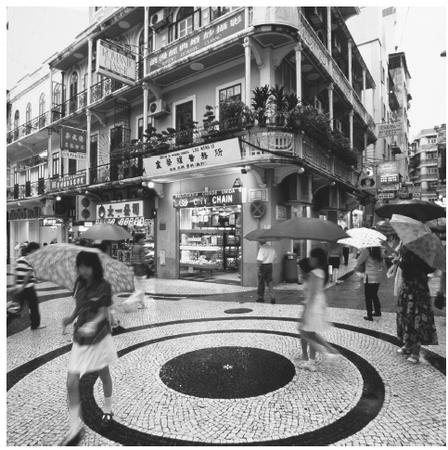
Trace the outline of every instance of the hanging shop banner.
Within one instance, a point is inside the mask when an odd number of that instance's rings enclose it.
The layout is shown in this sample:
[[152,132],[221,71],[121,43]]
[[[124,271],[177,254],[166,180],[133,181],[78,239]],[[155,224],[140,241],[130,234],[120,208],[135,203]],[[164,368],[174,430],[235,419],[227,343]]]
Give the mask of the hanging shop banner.
[[379,139],[388,137],[392,137],[401,134],[403,131],[403,124],[400,120],[396,122],[391,122],[382,124],[378,124],[378,137]]
[[82,186],[86,184],[86,175],[84,171],[83,173],[75,175],[71,175],[65,176],[60,179],[54,179],[50,180],[50,190],[58,190]]
[[96,219],[95,224],[107,223],[122,226],[135,226],[142,227],[151,225],[152,221],[151,219],[146,219],[141,216],[137,217],[130,217],[112,218]]
[[114,219],[121,218],[138,217],[143,216],[143,200],[138,201],[130,201],[97,205],[96,210],[97,218],[102,219]]
[[62,157],[75,160],[86,160],[86,153],[76,152],[66,151],[62,151]]
[[390,174],[386,175],[382,175],[380,178],[380,180],[381,184],[392,183],[395,185],[395,184],[399,183],[399,174]]
[[74,153],[79,152],[86,153],[86,131],[81,130],[68,127],[62,126],[60,132],[60,148],[63,150],[67,150]]
[[396,197],[396,193],[394,192],[383,192],[378,194],[378,199],[382,200],[389,199],[394,199]]
[[163,67],[166,67],[175,62],[185,58],[193,53],[204,49],[215,43],[231,36],[243,30],[245,26],[244,19],[244,9],[234,14],[226,19],[206,28],[194,36],[187,37],[180,39],[174,44],[170,46],[166,46],[161,50],[152,54],[148,59],[148,73],[155,71]]
[[241,204],[242,197],[240,188],[230,188],[230,189],[210,191],[200,192],[181,194],[177,194],[173,196],[175,208],[182,208],[203,207],[232,205]]
[[97,40],[96,65],[96,72],[107,77],[120,81],[126,84],[133,84],[136,80],[137,71],[136,70],[136,57],[132,52],[127,50],[122,46],[101,40]]
[[397,166],[397,161],[387,161],[389,162],[379,163],[377,169],[377,174],[380,176],[384,175],[397,174],[399,173],[398,164]]
[[144,168],[148,177],[156,177],[164,176],[168,174],[191,171],[192,170],[203,169],[241,162],[241,153],[238,138],[234,138],[226,140],[203,145],[161,155],[152,156],[143,160]]

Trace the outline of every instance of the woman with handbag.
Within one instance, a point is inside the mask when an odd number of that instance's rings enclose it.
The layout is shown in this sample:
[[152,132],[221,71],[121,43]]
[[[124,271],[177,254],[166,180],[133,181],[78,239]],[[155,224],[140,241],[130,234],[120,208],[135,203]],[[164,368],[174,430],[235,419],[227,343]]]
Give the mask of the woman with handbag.
[[110,284],[104,280],[102,267],[98,254],[88,251],[82,251],[77,255],[76,264],[79,275],[75,285],[74,297],[76,301],[76,306],[71,316],[63,318],[63,329],[77,318],[74,328],[73,344],[68,367],[67,383],[70,424],[69,430],[61,445],[72,445],[80,439],[82,425],[80,403],[79,382],[82,375],[91,372],[98,371],[103,385],[104,403],[102,421],[105,426],[109,425],[112,420],[112,381],[109,369],[109,365],[115,362],[118,357],[112,338],[109,317],[109,308],[112,303]]
[[385,264],[382,253],[381,247],[371,247],[363,249],[360,256],[357,261],[357,264],[354,270],[358,272],[364,272],[364,284],[365,300],[367,315],[363,318],[369,321],[373,321],[373,316],[381,316],[381,306],[378,295],[379,286],[383,282],[385,274]]

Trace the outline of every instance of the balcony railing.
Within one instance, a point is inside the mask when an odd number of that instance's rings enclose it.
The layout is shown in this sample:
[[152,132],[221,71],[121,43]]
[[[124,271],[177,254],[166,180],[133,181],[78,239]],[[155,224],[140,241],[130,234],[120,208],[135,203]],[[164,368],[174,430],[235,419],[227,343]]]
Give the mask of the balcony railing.
[[17,184],[12,187],[7,187],[7,201],[12,201],[22,199],[38,197],[48,192],[49,188],[49,180],[47,179],[41,178],[37,181],[31,182],[27,182],[24,184]]
[[119,161],[114,161],[110,163],[92,167],[90,170],[90,184],[93,185],[139,177],[143,176],[143,159],[141,155]]
[[119,81],[108,78],[101,81],[91,86],[91,96],[90,100],[92,104],[106,97],[116,91],[122,88],[125,85]]
[[46,112],[34,118],[27,122],[12,130],[7,133],[7,144],[11,143],[23,137],[39,130],[43,128],[49,124],[49,112]]

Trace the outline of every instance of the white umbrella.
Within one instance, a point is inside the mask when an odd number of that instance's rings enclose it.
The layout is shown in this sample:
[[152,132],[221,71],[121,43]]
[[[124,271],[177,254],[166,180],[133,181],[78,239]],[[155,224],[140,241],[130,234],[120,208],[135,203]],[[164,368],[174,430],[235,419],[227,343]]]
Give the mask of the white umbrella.
[[386,241],[387,237],[383,234],[376,230],[364,227],[354,228],[347,230],[347,234],[351,237],[357,240],[361,240]]
[[348,237],[350,238],[346,238],[338,240],[339,245],[340,244],[354,247],[358,249],[373,247],[381,247],[382,245],[382,241],[378,239],[364,239],[356,238]]

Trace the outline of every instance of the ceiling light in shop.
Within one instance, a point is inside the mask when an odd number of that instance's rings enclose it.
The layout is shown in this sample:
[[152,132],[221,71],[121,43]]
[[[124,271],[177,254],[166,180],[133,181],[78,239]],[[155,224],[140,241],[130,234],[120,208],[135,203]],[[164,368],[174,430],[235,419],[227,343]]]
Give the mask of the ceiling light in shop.
[[205,66],[201,63],[196,62],[192,63],[190,65],[191,70],[198,71],[203,70]]
[[315,73],[310,73],[310,74],[306,76],[306,79],[311,81],[314,80],[318,79],[319,78],[319,74]]
[[127,29],[131,27],[130,26],[129,22],[125,21],[126,20],[122,20],[118,22],[118,26],[123,29]]

